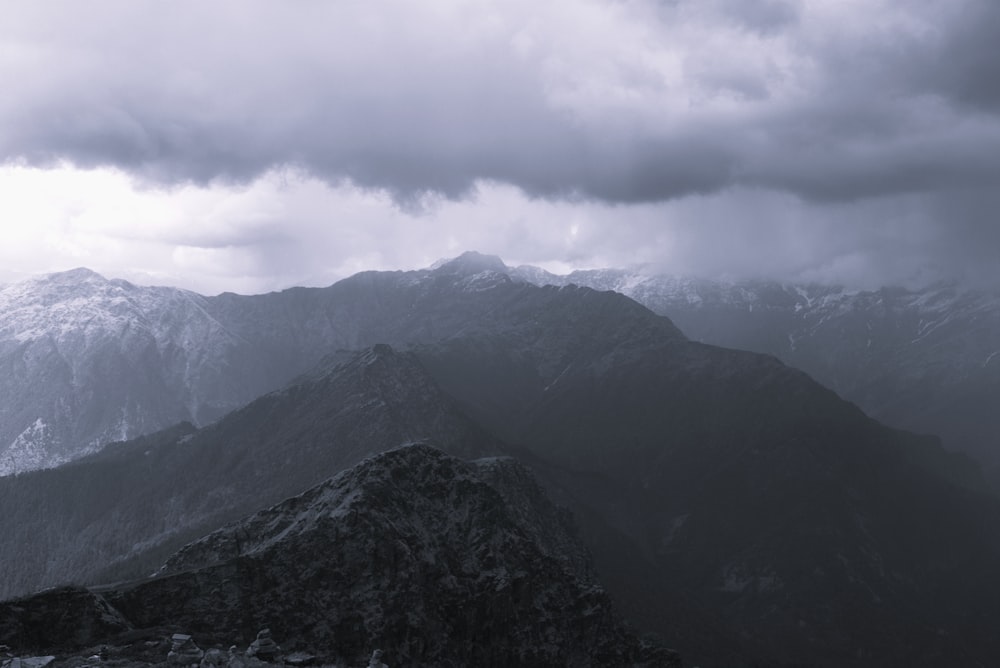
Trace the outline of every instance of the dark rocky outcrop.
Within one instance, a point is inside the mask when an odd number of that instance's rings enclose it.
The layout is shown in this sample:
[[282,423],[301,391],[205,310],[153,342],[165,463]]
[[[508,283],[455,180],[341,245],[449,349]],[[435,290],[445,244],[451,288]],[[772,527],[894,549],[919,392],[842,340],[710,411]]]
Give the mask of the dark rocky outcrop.
[[46,649],[62,649],[92,646],[129,629],[131,625],[101,596],[81,587],[60,587],[26,597],[0,603],[0,645],[6,645],[22,653]]
[[[608,596],[594,580],[567,517],[556,510],[522,467],[509,460],[465,463],[427,445],[415,444],[377,455],[309,491],[194,542],[169,561],[160,577],[100,591],[67,590],[7,604],[4,629],[36,624],[63,611],[64,619],[46,635],[5,632],[1,638],[16,648],[27,640],[35,646],[85,645],[108,640],[125,627],[178,627],[196,635],[246,640],[266,625],[289,651],[307,649],[322,656],[360,666],[378,646],[391,666],[680,666],[677,656],[666,649],[645,645],[625,631],[613,613]],[[96,626],[105,616],[116,623]],[[82,600],[67,610],[62,603]]]

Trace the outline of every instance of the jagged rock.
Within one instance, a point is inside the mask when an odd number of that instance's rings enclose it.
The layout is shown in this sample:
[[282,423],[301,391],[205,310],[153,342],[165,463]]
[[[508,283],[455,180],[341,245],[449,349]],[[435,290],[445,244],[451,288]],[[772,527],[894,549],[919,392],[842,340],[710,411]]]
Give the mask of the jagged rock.
[[[510,471],[516,462],[465,463],[425,444],[414,444],[375,456],[302,494],[197,541],[174,561],[186,570],[107,594],[121,612],[143,627],[179,623],[192,630],[237,636],[266,624],[293,645],[316,647],[347,665],[365,665],[373,645],[390,646],[393,662],[405,665],[471,665],[500,668],[513,665],[626,666],[648,654],[614,617],[608,596],[574,560],[565,560],[552,553],[559,544],[580,550],[566,516],[557,512],[526,470]],[[493,477],[511,487],[531,481],[525,491],[500,491],[488,481]],[[531,525],[534,517],[546,518],[544,527]],[[519,499],[516,511],[504,498]]]
[[372,654],[368,664],[368,668],[388,668],[387,664],[382,662],[382,657],[383,653],[381,649],[375,649]]
[[57,657],[49,655],[50,656],[14,657],[0,661],[0,668],[44,668],[54,662]]
[[167,657],[169,661],[179,665],[187,666],[200,664],[205,655],[204,651],[197,647],[193,640],[191,635],[178,633],[173,635],[171,639],[172,645]]

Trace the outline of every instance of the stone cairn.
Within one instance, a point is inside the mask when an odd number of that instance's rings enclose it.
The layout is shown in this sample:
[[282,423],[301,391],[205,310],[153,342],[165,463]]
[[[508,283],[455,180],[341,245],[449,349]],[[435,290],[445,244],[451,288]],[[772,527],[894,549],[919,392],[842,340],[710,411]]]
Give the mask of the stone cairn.
[[228,659],[227,664],[228,668],[246,668],[245,656],[239,652],[236,645],[232,645],[228,651]]
[[276,644],[272,638],[270,629],[266,628],[258,632],[256,639],[249,647],[246,653],[247,657],[254,657],[264,661],[272,661],[280,651],[280,647]]
[[204,656],[204,652],[196,646],[191,635],[178,633],[173,635],[171,639],[172,645],[168,655],[168,660],[175,664],[183,666],[198,666]]
[[368,664],[368,668],[389,668],[386,664],[382,662],[382,657],[383,653],[381,649],[375,649]]

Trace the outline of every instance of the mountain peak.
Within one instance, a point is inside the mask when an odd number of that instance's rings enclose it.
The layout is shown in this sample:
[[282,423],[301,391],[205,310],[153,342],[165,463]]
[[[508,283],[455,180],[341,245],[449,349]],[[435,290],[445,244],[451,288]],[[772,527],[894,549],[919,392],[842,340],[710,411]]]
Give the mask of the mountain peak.
[[499,273],[507,273],[509,269],[499,256],[488,255],[473,251],[467,251],[454,258],[440,261],[433,266],[435,270],[447,273],[455,273],[463,275],[470,275],[488,271],[493,271]]
[[[553,504],[527,468],[510,460],[488,469],[460,460],[424,443],[411,443],[370,457],[294,497],[202,537],[173,556],[155,579],[103,592],[110,607],[138,628],[179,625],[197,632],[204,627],[232,638],[247,629],[266,623],[284,643],[314,647],[350,665],[358,665],[373,646],[386,647],[396,665],[681,665],[675,652],[640,643],[623,628],[614,615],[608,595],[579,564],[587,558],[571,519]],[[252,605],[219,606],[214,602],[220,587],[237,601],[253,601]],[[255,577],[232,579],[231,573],[246,569]]]
[[69,270],[50,273],[42,276],[41,280],[49,283],[62,284],[97,283],[102,283],[108,281],[105,277],[98,273],[86,267],[79,267]]

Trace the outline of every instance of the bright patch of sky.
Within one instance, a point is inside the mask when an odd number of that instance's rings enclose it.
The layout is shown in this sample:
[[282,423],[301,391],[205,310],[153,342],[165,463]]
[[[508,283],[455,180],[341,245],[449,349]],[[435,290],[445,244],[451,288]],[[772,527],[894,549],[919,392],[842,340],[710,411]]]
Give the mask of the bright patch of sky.
[[1000,60],[994,55],[1000,5],[984,0],[602,0],[295,3],[100,1],[9,4],[0,33],[0,281],[81,265],[138,282],[179,285],[203,292],[273,290],[297,284],[323,285],[361,269],[415,268],[471,249],[560,270],[604,266],[638,266],[678,274],[834,281],[863,286],[957,277],[1000,284]]

